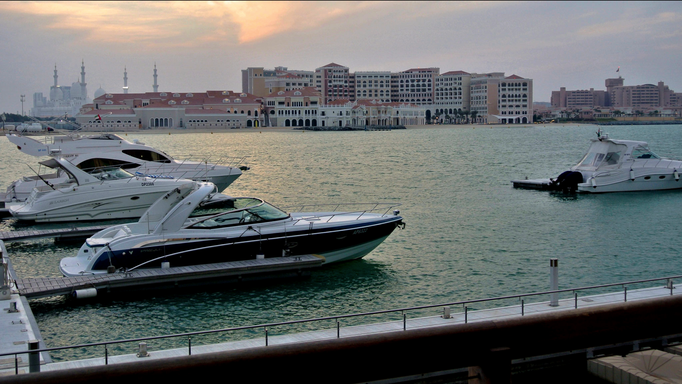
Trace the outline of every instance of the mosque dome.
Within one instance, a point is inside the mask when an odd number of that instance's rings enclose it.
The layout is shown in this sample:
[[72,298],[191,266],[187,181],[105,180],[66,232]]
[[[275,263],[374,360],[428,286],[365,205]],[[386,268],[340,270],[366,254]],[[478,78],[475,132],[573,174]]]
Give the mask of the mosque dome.
[[71,98],[82,98],[81,92],[81,88],[80,83],[76,82],[73,82],[71,86]]
[[100,87],[95,91],[94,96],[95,99],[107,93],[106,92],[106,91]]
[[63,92],[60,86],[52,86],[50,92],[50,99],[53,100],[62,100],[63,98]]

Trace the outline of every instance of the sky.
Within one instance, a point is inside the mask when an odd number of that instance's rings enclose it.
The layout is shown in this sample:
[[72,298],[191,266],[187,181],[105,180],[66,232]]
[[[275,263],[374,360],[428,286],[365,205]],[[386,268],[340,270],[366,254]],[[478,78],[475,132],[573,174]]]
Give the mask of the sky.
[[85,63],[86,79],[89,97],[100,87],[110,93],[122,93],[124,68],[127,69],[129,93],[152,92],[154,65],[157,65],[159,92],[200,92],[208,90],[241,91],[241,70],[250,67],[273,69],[277,66],[300,70],[312,70],[333,62],[348,67],[350,71],[400,71],[420,67],[439,67],[441,73],[458,70],[474,73],[498,72],[534,79],[534,102],[549,102],[553,90],[605,89],[604,80],[621,75],[626,85],[657,84],[660,80],[677,92],[682,92],[682,1],[570,2],[542,1],[518,2],[409,1],[291,2],[279,1],[171,2],[153,1],[39,2],[0,1],[0,112],[22,113],[21,95],[26,95],[22,110],[28,115],[34,92],[41,92],[48,98],[56,64],[59,85],[68,86],[80,79],[81,62]]

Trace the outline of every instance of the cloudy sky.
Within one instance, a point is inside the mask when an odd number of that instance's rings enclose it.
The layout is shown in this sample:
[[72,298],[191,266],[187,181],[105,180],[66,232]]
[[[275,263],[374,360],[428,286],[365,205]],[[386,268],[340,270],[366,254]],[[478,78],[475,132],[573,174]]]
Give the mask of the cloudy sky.
[[53,83],[53,68],[57,65],[60,86],[79,81],[81,60],[85,62],[89,97],[100,87],[109,92],[123,92],[123,70],[127,67],[129,92],[152,92],[153,68],[157,64],[159,90],[170,92],[198,92],[208,90],[241,90],[241,70],[251,66],[269,68],[284,66],[290,69],[311,70],[332,62],[347,66],[352,71],[400,71],[416,67],[439,67],[440,71],[499,72],[534,79],[534,101],[549,101],[551,92],[563,86],[569,89],[604,89],[604,79],[622,74],[626,86],[661,82],[682,93],[682,2],[511,2],[409,1],[345,2],[232,2],[104,2],[30,2],[0,1],[0,50],[2,57],[0,76],[0,112],[21,112],[20,94],[27,95],[23,107],[26,114],[32,106],[32,94],[38,91],[49,97],[49,88]]

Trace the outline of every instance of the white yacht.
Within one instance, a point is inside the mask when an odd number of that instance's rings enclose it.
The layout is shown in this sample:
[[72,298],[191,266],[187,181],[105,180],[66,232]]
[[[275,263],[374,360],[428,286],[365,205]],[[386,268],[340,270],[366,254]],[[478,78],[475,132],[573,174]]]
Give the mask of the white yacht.
[[[237,198],[216,194],[215,186],[209,183],[203,183],[195,190],[188,187],[175,189],[160,199],[135,223],[112,226],[97,233],[87,240],[80,249],[77,256],[61,259],[60,270],[66,276],[80,276],[131,271],[137,269],[196,265],[252,259],[313,254],[323,259],[326,264],[362,258],[378,246],[398,227],[404,227],[403,219],[395,208],[398,204],[347,205],[351,209],[329,212],[287,213],[260,199],[251,197]],[[335,205],[335,210],[345,205]]]
[[[178,160],[159,150],[136,141],[131,142],[115,134],[106,134],[86,136],[75,134],[46,137],[44,143],[34,138],[15,134],[6,134],[7,138],[22,152],[34,156],[62,157],[87,172],[93,169],[104,167],[118,167],[140,176],[176,178],[213,182],[221,192],[238,178],[247,167],[238,166],[244,159],[235,160],[233,165],[221,165],[221,159],[214,164],[207,159],[198,161]],[[58,173],[27,176],[13,182],[7,189],[4,202],[24,201],[35,187],[43,184],[42,180],[48,180],[54,184],[65,182],[69,176]]]
[[158,199],[169,191],[180,188],[194,188],[198,183],[187,179],[178,179],[137,177],[120,168],[104,168],[88,174],[63,158],[54,157],[41,163],[45,166],[59,169],[64,178],[60,178],[58,184],[48,180],[41,180],[42,185],[34,187],[26,201],[5,203],[9,213],[19,220],[47,222],[81,221],[138,218]]
[[597,133],[597,138],[592,140],[589,150],[577,164],[556,178],[549,179],[517,180],[512,181],[514,187],[533,189],[572,191],[591,193],[666,190],[681,189],[680,172],[682,168],[682,161],[666,159],[660,157],[650,150],[646,142],[640,141],[610,139],[607,134],[603,134],[600,129]]

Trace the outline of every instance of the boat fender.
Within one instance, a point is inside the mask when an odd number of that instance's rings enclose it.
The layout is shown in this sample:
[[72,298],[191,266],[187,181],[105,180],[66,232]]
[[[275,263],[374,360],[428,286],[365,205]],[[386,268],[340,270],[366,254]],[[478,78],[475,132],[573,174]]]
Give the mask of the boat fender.
[[630,169],[629,174],[630,172],[630,180],[633,181],[635,180],[635,177],[633,169]]
[[596,186],[596,182],[593,176],[590,180],[591,182],[592,187],[594,188],[598,187]]
[[679,181],[680,177],[678,171],[675,169],[673,173],[673,175],[676,181]]
[[89,288],[85,289],[82,289],[73,291],[72,296],[77,299],[82,299],[96,297],[97,295],[97,289],[95,288]]

